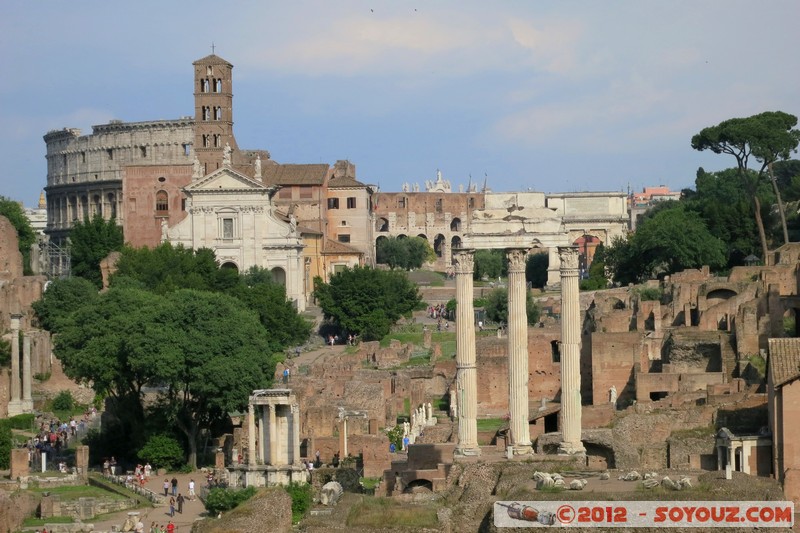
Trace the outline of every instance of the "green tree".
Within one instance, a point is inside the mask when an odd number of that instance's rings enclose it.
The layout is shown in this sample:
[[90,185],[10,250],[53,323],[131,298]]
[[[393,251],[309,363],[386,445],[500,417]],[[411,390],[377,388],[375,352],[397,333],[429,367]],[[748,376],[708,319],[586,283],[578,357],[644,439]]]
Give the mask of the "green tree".
[[[494,322],[504,324],[508,324],[508,291],[504,288],[493,289],[488,295],[484,307],[487,317]],[[530,291],[526,291],[526,305],[527,321],[529,325],[536,324],[539,320],[541,311],[538,305],[534,300]]]
[[173,470],[180,466],[184,461],[184,449],[176,439],[170,436],[161,434],[161,435],[152,435],[138,453],[138,457],[144,462],[150,463],[157,468],[164,468]]
[[72,275],[87,279],[95,284],[98,288],[102,287],[102,276],[100,270],[100,262],[113,251],[120,251],[124,244],[122,228],[117,224],[115,219],[106,220],[100,215],[96,215],[91,219],[85,219],[83,222],[79,221],[74,224],[69,237]]
[[434,252],[427,240],[420,237],[410,237],[398,238],[393,236],[379,239],[376,248],[376,262],[380,264],[388,264],[392,269],[397,268],[401,268],[406,270],[419,268],[426,262],[434,260],[436,257]]
[[127,408],[129,439],[137,444],[143,440],[142,430],[145,412],[142,390],[146,385],[161,389],[159,411],[185,434],[189,448],[189,465],[196,466],[198,439],[201,433],[219,423],[230,412],[245,409],[250,391],[270,385],[276,363],[268,336],[255,313],[242,308],[241,302],[230,296],[202,291],[180,290],[162,296],[138,289],[111,287],[94,305],[82,307],[68,317],[56,338],[55,351],[69,377],[90,384],[98,394],[108,395]]
[[608,282],[605,271],[606,267],[605,262],[605,248],[602,243],[597,246],[594,254],[593,259],[588,271],[588,278],[580,281],[580,290],[601,290],[607,288]]
[[0,195],[0,216],[6,217],[11,223],[17,231],[18,243],[19,250],[23,257],[23,268],[25,274],[31,274],[30,255],[31,247],[36,241],[36,235],[27,217],[21,204],[6,197]]
[[528,256],[526,260],[526,280],[531,283],[532,287],[537,288],[543,288],[547,285],[549,262],[549,254],[545,252],[543,253],[533,253]]
[[480,280],[485,277],[491,280],[503,276],[507,275],[507,258],[502,250],[477,250],[474,255],[474,260],[473,279]]
[[0,469],[8,469],[10,466],[10,462],[11,450],[13,446],[13,438],[10,421],[6,419],[0,419]]
[[300,344],[307,340],[311,332],[312,324],[299,315],[293,303],[287,300],[284,287],[271,281],[271,274],[266,270],[255,267],[242,277],[242,281],[227,292],[241,301],[249,308],[258,314],[261,322],[273,342],[276,351],[292,344]]
[[408,279],[405,273],[400,271],[384,271],[371,268],[358,266],[352,269],[347,268],[331,276],[329,283],[324,283],[319,277],[314,280],[315,294],[326,318],[330,320],[345,332],[357,334],[364,340],[377,340],[388,334],[391,326],[402,316],[411,312],[421,304],[421,298],[416,285]]
[[635,233],[625,238],[616,238],[604,253],[604,259],[615,280],[623,284],[636,283],[660,274],[668,274],[689,268],[698,268],[707,264],[713,269],[719,269],[726,264],[724,243],[709,232],[702,218],[696,213],[688,210],[683,204],[675,203],[671,208],[659,210],[656,215],[644,218]]
[[[766,259],[768,252],[767,239],[761,214],[761,205],[758,191],[761,180],[768,177],[772,185],[776,198],[784,236],[784,242],[788,242],[788,234],[783,206],[777,182],[771,167],[774,162],[788,159],[800,142],[800,130],[794,129],[797,124],[797,117],[780,111],[763,113],[745,118],[735,118],[724,121],[717,125],[705,128],[692,137],[691,144],[695,150],[710,150],[718,154],[722,153],[734,156],[741,180],[754,205],[754,212],[762,250],[762,257]],[[758,169],[753,177],[748,173],[751,156],[756,161]]]
[[77,277],[66,279],[57,279],[49,283],[40,300],[34,302],[32,306],[35,312],[41,327],[52,333],[58,332],[65,319],[73,312],[83,306],[93,304],[98,298],[98,291],[96,286],[87,279]]
[[232,288],[240,283],[239,276],[234,269],[220,269],[213,250],[206,248],[195,250],[178,245],[174,246],[167,242],[152,249],[144,247],[140,248],[125,247],[117,264],[117,271],[112,279],[112,284],[119,282],[120,278],[134,279],[146,289],[159,294],[164,294],[179,289],[191,289],[213,291],[224,291]]

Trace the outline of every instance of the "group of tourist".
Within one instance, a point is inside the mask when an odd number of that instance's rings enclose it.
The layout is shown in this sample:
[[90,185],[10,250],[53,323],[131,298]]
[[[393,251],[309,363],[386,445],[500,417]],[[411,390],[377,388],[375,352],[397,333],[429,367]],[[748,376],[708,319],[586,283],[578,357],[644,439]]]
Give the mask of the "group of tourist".
[[150,525],[149,533],[173,533],[176,531],[176,527],[171,520],[165,525],[159,525],[154,521]]
[[433,305],[428,307],[427,312],[428,317],[432,319],[447,318],[447,310],[445,304],[439,304],[437,305]]
[[[344,337],[341,337],[337,334],[328,335],[327,343],[331,346],[333,346],[340,343]],[[348,334],[346,340],[347,346],[354,346],[358,344],[359,340],[357,334]]]

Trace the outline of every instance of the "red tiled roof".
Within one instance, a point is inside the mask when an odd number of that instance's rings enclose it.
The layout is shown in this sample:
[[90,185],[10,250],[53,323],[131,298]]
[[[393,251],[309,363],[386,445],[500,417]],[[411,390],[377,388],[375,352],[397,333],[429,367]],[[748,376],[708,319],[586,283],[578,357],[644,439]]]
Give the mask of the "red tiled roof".
[[262,173],[264,182],[273,185],[323,185],[327,176],[329,168],[328,164],[277,164],[264,167]]
[[778,387],[800,377],[800,338],[775,338],[768,340],[769,346],[769,373],[774,387]]
[[344,243],[339,242],[334,240],[328,240],[325,244],[322,254],[325,255],[339,254],[344,255],[363,255],[363,253],[357,249]]

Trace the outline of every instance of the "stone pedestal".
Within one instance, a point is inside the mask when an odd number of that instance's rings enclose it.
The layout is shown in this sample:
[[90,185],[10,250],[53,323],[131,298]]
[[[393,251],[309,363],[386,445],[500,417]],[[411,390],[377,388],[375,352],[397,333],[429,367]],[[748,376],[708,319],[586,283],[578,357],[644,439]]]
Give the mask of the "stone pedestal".
[[27,448],[11,448],[10,467],[10,476],[13,481],[19,478],[28,476],[30,472],[29,453]]
[[221,470],[225,468],[225,455],[223,451],[217,451],[215,455],[215,467],[217,470]]
[[559,247],[559,254],[561,262],[561,285],[562,305],[561,328],[562,343],[561,348],[561,425],[562,441],[559,446],[559,454],[586,454],[581,441],[581,386],[580,363],[581,330],[579,300],[578,247],[569,247]]
[[81,445],[76,448],[76,453],[75,457],[78,476],[84,481],[88,478],[89,462],[89,446]]
[[481,451],[477,441],[477,384],[473,299],[473,281],[474,249],[459,249],[454,251],[453,257],[456,276],[456,284],[457,316],[456,321],[457,349],[456,353],[457,383],[456,395],[457,399],[458,433],[458,442],[455,452],[462,455],[480,455]]
[[528,328],[527,321],[525,268],[527,249],[510,249],[506,251],[508,260],[508,308],[509,400],[511,447],[514,454],[532,454],[529,425],[528,384]]

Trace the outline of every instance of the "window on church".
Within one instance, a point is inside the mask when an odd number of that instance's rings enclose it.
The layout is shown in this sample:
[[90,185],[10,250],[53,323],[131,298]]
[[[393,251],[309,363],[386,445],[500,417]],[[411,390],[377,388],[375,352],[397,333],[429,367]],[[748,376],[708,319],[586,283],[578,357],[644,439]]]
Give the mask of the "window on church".
[[210,120],[210,107],[205,105],[202,109],[202,117],[204,121],[206,121]]
[[312,187],[308,186],[300,186],[299,189],[299,198],[312,198],[313,196],[313,191]]
[[140,154],[142,158],[146,158],[147,156],[147,147],[145,146],[141,146],[140,149]]
[[221,137],[220,135],[216,134],[214,136],[214,147],[220,147]]
[[114,159],[113,154],[113,149],[107,149],[107,153],[109,160],[113,160]]
[[354,197],[348,197],[347,200],[347,208],[350,209],[355,209],[356,207],[356,198]]
[[209,65],[206,70],[207,70],[207,76],[212,76],[213,74],[213,67]]
[[339,209],[339,199],[337,198],[329,198],[328,201],[328,209]]
[[86,152],[84,151],[85,152],[81,152],[81,157],[82,163],[86,163]]
[[338,241],[344,243],[349,243],[350,241],[350,234],[339,234],[338,237]]
[[435,211],[441,213],[443,208],[443,200],[440,198],[436,200],[435,205]]
[[205,79],[201,81],[201,92],[205,93],[209,92],[209,83],[208,79]]
[[403,209],[406,208],[406,199],[405,197],[401,197],[397,199],[398,207],[399,208]]
[[222,239],[234,239],[234,220],[231,218],[222,218]]
[[221,120],[222,118],[222,111],[221,107],[215,107],[214,114],[214,119],[217,120]]
[[208,147],[209,145],[209,136],[204,134],[203,136],[202,134],[202,143],[203,147]]
[[183,148],[183,152],[184,156],[189,156],[190,154],[190,146],[188,143],[184,143],[182,146]]
[[181,209],[184,213],[186,210],[186,198],[182,198],[181,201]]
[[215,92],[222,92],[222,83],[221,79],[217,79],[215,82]]
[[156,193],[156,214],[162,214],[168,212],[168,192],[161,190]]
[[553,363],[560,363],[560,356],[561,358],[560,350],[560,346],[558,341],[554,340],[551,343],[551,358]]
[[474,198],[472,197],[470,197],[468,203],[468,207],[470,208],[474,208],[475,204]]

